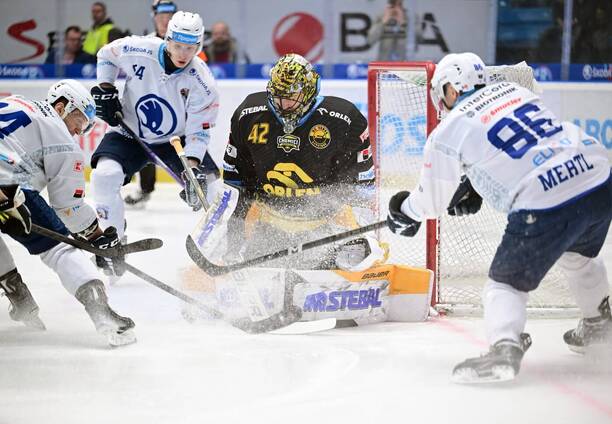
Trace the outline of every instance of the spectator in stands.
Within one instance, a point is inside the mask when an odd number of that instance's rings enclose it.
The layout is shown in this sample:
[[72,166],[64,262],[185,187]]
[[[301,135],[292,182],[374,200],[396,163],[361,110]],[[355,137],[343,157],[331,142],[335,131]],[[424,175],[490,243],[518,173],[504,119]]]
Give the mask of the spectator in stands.
[[246,53],[240,50],[236,39],[231,35],[229,26],[224,22],[219,21],[213,24],[211,28],[211,38],[205,48],[206,55],[209,59],[209,63],[250,63],[250,60]]
[[91,9],[93,24],[86,36],[83,46],[83,50],[88,54],[95,55],[102,46],[108,44],[109,40],[109,32],[114,28],[114,24],[111,19],[107,16],[107,10],[106,5],[102,2],[94,2]]
[[[69,26],[64,33],[64,51],[60,63],[65,65],[78,64],[96,63],[96,56],[84,52],[82,48],[82,30],[77,26]],[[56,62],[57,49],[54,48],[49,49],[45,64],[55,64]]]
[[377,18],[375,22],[370,29],[368,35],[368,42],[372,45],[378,42],[379,48],[377,56],[377,60],[382,61],[399,61],[406,60],[407,46],[407,13],[402,4],[402,0],[389,0],[383,14]]

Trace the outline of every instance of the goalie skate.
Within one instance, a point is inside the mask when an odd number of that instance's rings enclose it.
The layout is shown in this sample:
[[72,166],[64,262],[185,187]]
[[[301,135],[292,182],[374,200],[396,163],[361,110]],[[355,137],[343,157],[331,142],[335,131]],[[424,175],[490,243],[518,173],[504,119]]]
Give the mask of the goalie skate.
[[498,341],[490,348],[489,352],[477,358],[470,358],[459,364],[454,368],[452,376],[452,381],[456,383],[465,384],[499,382],[508,381],[514,379],[520,370],[520,365],[523,355],[531,345],[531,339],[528,334],[524,333],[520,337],[520,342],[506,339]]
[[5,278],[0,280],[0,286],[10,302],[9,311],[9,315],[12,320],[21,322],[28,327],[46,331],[45,325],[39,317],[39,308],[25,283],[23,283],[21,276],[16,270],[6,275]]
[[592,318],[584,318],[579,321],[577,328],[567,331],[564,335],[564,342],[568,345],[569,349],[577,353],[585,353],[589,347],[597,345],[602,345],[612,350],[612,317],[609,302],[609,297],[605,297],[602,301],[598,308],[600,316]]
[[121,316],[111,309],[108,303],[108,299],[104,290],[103,283],[98,280],[94,280],[85,284],[78,289],[75,296],[84,306],[95,326],[97,332],[107,337],[108,344],[115,347],[131,344],[137,341],[133,329],[135,325],[133,321],[129,318]]

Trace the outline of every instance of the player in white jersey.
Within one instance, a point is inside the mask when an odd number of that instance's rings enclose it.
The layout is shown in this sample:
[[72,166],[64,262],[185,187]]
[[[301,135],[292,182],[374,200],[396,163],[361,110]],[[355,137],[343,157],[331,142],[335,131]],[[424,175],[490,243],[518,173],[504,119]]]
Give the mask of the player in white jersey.
[[[0,100],[0,167],[0,229],[25,246],[31,255],[38,255],[44,263],[56,272],[65,288],[83,304],[99,332],[107,336],[110,344],[117,345],[135,342],[132,330],[134,324],[131,319],[119,316],[109,306],[103,284],[95,266],[81,250],[31,232],[32,223],[65,235],[71,234],[101,249],[118,244],[119,240],[114,227],[102,232],[93,209],[83,201],[85,184],[84,171],[84,155],[72,136],[84,133],[92,127],[95,117],[95,104],[87,90],[75,80],[62,80],[50,87],[46,102],[31,101],[19,96],[11,96]],[[38,307],[18,272],[7,246],[0,239],[0,285],[11,302],[11,318],[41,328],[45,328],[38,316]],[[39,194],[45,187],[48,191],[49,205]],[[113,262],[98,258],[97,263],[112,266]]]
[[[494,207],[508,214],[507,227],[489,270],[489,278],[483,291],[486,332],[491,347],[489,353],[479,358],[468,359],[454,368],[453,377],[459,382],[513,379],[518,372],[523,354],[530,344],[530,337],[524,333],[528,292],[537,288],[547,271],[557,262],[566,273],[576,302],[584,316],[577,328],[566,333],[563,338],[572,350],[580,350],[591,344],[612,341],[612,323],[609,304],[609,285],[604,263],[598,256],[606,237],[612,216],[612,183],[607,152],[600,143],[569,122],[559,122],[534,93],[513,83],[505,82],[486,85],[484,62],[472,53],[447,55],[437,66],[432,79],[431,97],[438,111],[445,116],[429,137],[424,152],[424,163],[418,185],[414,191],[397,193],[390,201],[388,223],[393,232],[406,236],[414,236],[423,220],[440,216],[448,207],[453,214],[474,213],[479,209],[483,198]],[[468,177],[460,183],[462,172]]]
[[[183,173],[182,164],[168,140],[173,136],[184,137],[184,148],[198,180],[203,187],[218,179],[218,168],[207,152],[210,139],[210,129],[215,123],[218,110],[218,95],[214,78],[206,64],[196,55],[201,50],[204,28],[199,14],[178,11],[171,19],[165,40],[152,37],[128,37],[117,40],[98,51],[97,79],[98,85],[92,88],[92,94],[96,103],[96,115],[112,126],[92,156],[92,185],[96,210],[103,226],[115,226],[121,236],[124,231],[124,205],[120,195],[120,189],[133,175],[151,161],[144,149],[121,128],[116,117],[116,112],[122,112],[125,122],[176,175]],[[195,211],[200,207],[193,187],[186,180],[181,196]],[[125,86],[121,101],[114,83],[121,70],[127,75]]]

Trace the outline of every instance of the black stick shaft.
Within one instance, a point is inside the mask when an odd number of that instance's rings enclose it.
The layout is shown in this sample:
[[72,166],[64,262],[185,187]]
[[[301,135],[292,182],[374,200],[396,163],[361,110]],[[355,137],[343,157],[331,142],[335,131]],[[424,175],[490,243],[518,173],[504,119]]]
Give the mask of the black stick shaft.
[[209,261],[202,255],[191,237],[187,237],[187,250],[191,257],[196,263],[200,267],[208,274],[212,276],[218,276],[269,261],[275,259],[287,256],[331,243],[357,235],[380,229],[386,226],[386,221],[381,221],[344,232],[290,247],[241,262],[225,266],[216,265]]

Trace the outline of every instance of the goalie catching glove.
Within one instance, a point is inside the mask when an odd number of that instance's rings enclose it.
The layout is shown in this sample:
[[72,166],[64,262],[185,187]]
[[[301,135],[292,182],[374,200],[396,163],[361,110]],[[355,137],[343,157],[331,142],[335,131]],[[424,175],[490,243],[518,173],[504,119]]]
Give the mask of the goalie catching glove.
[[365,236],[348,241],[336,248],[335,255],[335,263],[338,268],[344,271],[358,272],[363,271],[374,266],[385,263],[388,257],[389,251],[388,244],[384,243],[380,243],[374,238],[369,236]]
[[25,196],[17,184],[0,186],[0,231],[14,237],[22,237],[30,233],[32,224],[30,211],[25,204]]
[[411,192],[405,191],[401,191],[392,196],[389,203],[389,210],[387,218],[387,224],[390,230],[395,234],[410,237],[412,237],[416,235],[420,227],[421,223],[404,214],[401,210],[401,205],[409,196]]
[[116,112],[122,112],[122,107],[119,98],[119,93],[116,87],[106,83],[104,86],[95,86],[91,88],[91,93],[96,105],[96,116],[106,122],[111,126],[118,126],[119,123],[116,117]]
[[483,199],[474,189],[469,179],[464,174],[456,191],[451,200],[447,209],[448,214],[452,216],[464,216],[474,214],[478,212],[482,205]]

